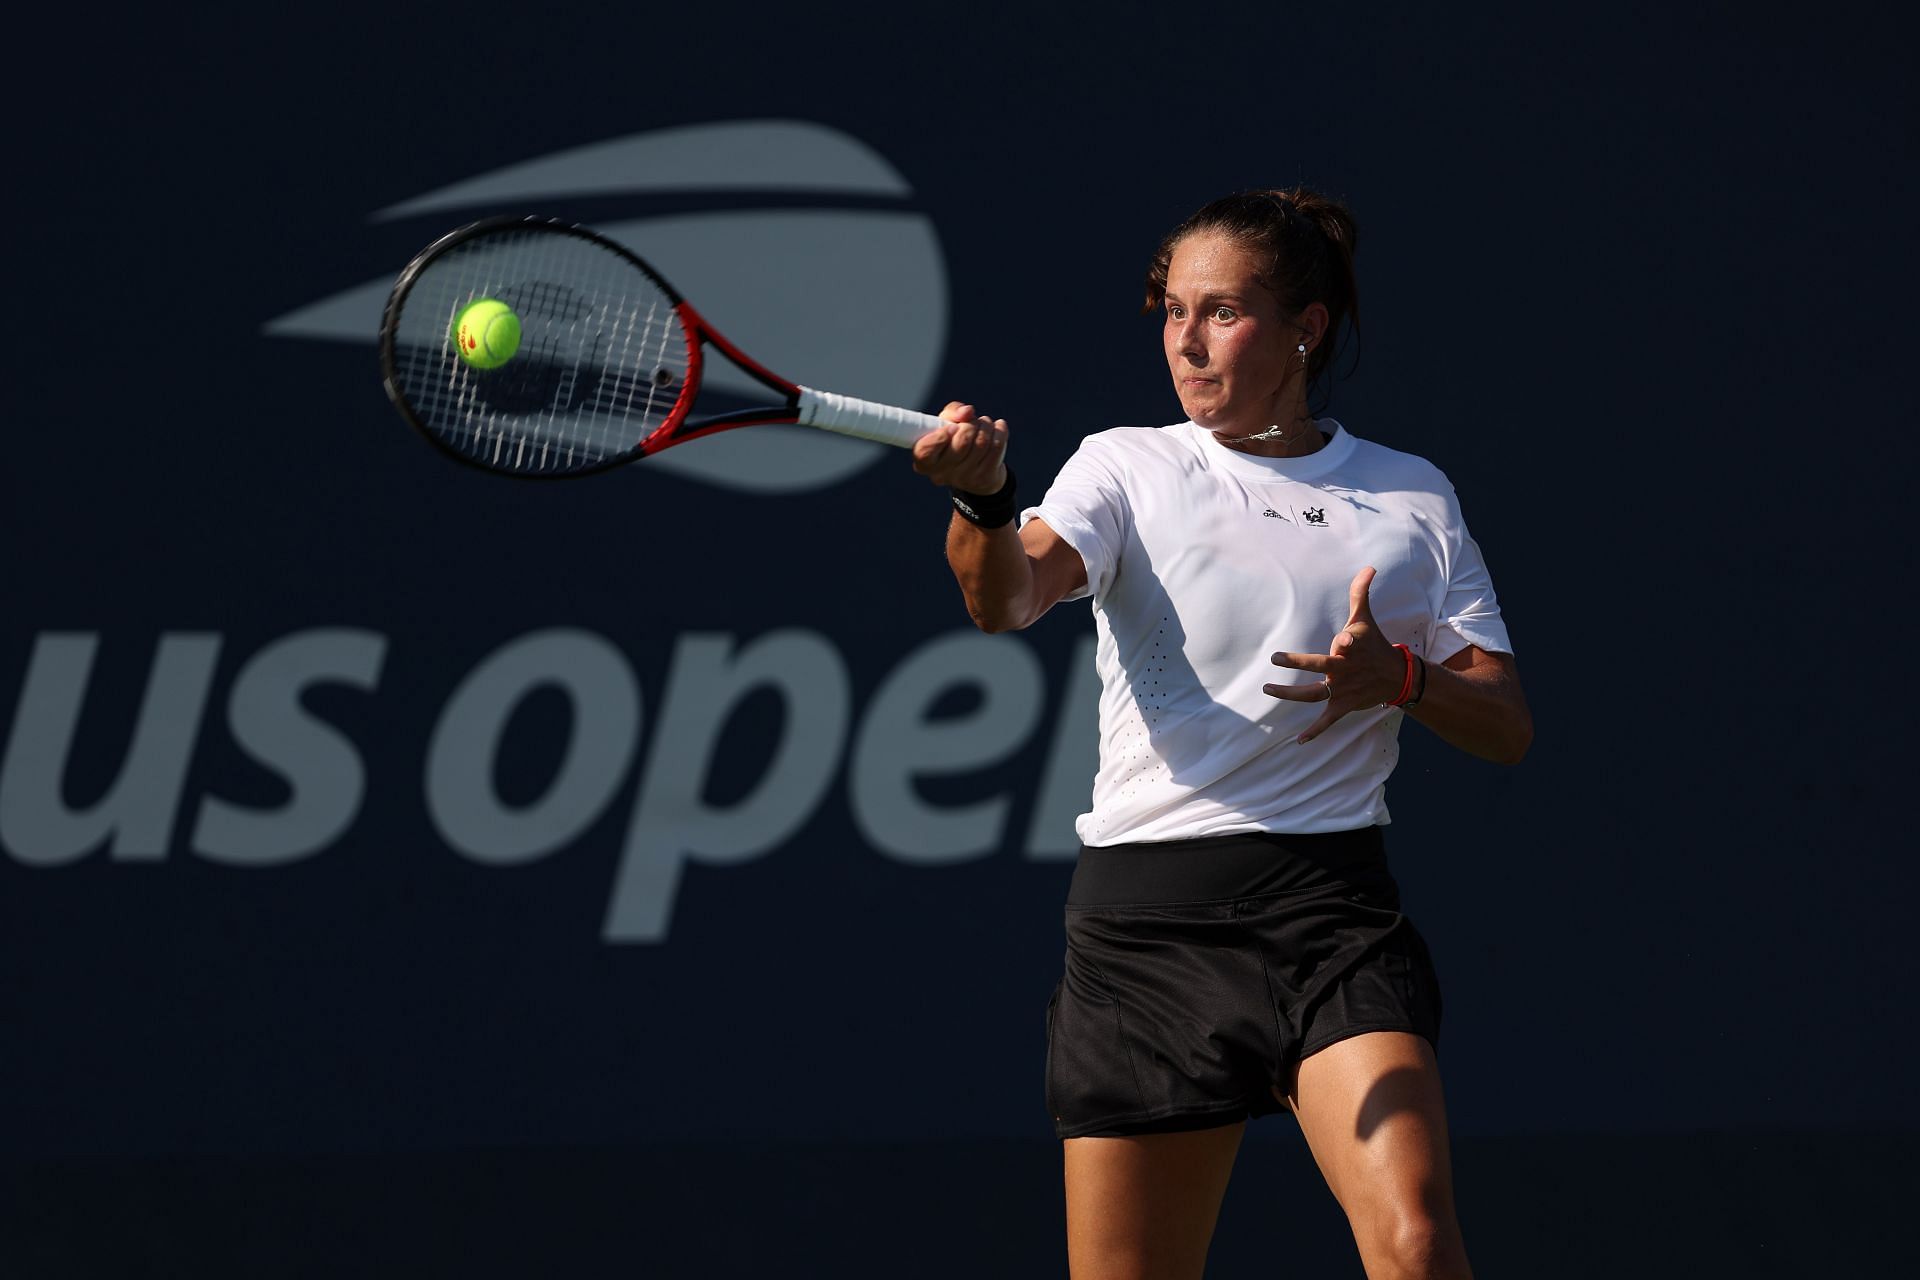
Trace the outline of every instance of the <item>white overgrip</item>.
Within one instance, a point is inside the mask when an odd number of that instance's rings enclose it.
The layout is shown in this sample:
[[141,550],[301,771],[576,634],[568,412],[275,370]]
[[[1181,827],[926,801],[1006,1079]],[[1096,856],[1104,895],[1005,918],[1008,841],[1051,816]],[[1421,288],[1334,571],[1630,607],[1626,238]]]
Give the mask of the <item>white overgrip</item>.
[[945,424],[941,418],[914,411],[800,386],[797,422],[900,447],[911,447],[923,434]]

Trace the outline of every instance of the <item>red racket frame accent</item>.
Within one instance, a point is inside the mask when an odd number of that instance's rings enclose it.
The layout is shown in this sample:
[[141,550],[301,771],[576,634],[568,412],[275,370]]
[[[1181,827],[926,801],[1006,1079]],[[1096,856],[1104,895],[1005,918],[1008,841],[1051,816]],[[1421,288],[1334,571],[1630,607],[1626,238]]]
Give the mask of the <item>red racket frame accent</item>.
[[[797,423],[799,387],[743,352],[706,320],[690,303],[682,299],[674,307],[689,341],[688,376],[684,379],[679,398],[665,421],[642,441],[639,447],[641,456],[649,456],[677,444],[739,426]],[[783,397],[784,404],[720,415],[687,430],[685,420],[690,412],[705,368],[703,345],[709,342],[734,364]]]

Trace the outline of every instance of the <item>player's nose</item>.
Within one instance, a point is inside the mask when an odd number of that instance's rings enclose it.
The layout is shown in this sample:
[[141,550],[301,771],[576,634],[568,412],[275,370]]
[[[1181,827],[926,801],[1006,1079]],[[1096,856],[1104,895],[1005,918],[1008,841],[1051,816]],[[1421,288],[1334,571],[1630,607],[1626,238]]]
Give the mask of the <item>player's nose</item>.
[[1206,349],[1204,341],[1204,330],[1195,317],[1189,317],[1180,322],[1175,334],[1176,348],[1187,362],[1203,367],[1206,362]]

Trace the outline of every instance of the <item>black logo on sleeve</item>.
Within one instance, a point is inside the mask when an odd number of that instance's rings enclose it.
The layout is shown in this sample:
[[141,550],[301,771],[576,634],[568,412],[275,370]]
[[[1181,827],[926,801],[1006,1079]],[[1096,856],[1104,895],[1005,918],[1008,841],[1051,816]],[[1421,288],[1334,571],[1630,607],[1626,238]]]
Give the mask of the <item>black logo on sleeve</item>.
[[1324,508],[1308,508],[1303,512],[1303,517],[1306,524],[1311,525],[1324,526],[1326,522]]
[[1287,522],[1291,523],[1288,517],[1270,508],[1266,508],[1262,513],[1263,517],[1280,519]]

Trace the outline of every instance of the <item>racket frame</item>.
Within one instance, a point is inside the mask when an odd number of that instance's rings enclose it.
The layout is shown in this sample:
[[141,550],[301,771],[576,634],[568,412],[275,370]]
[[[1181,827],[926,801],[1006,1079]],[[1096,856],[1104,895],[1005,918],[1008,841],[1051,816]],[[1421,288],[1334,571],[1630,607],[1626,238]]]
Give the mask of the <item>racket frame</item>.
[[[445,454],[466,465],[494,474],[533,480],[569,479],[611,470],[683,442],[739,426],[799,423],[801,388],[745,354],[695,310],[661,274],[628,248],[588,227],[539,215],[498,215],[469,223],[438,238],[413,258],[398,276],[383,311],[378,343],[383,385],[390,400],[407,423]],[[676,400],[663,421],[627,451],[586,466],[558,472],[532,472],[500,468],[455,449],[425,424],[402,392],[396,349],[398,320],[418,278],[441,256],[475,239],[517,229],[575,236],[610,252],[642,272],[671,302],[687,340],[687,369]],[[715,347],[742,371],[781,397],[780,404],[737,410],[692,420],[689,416],[703,379],[706,344]]]

